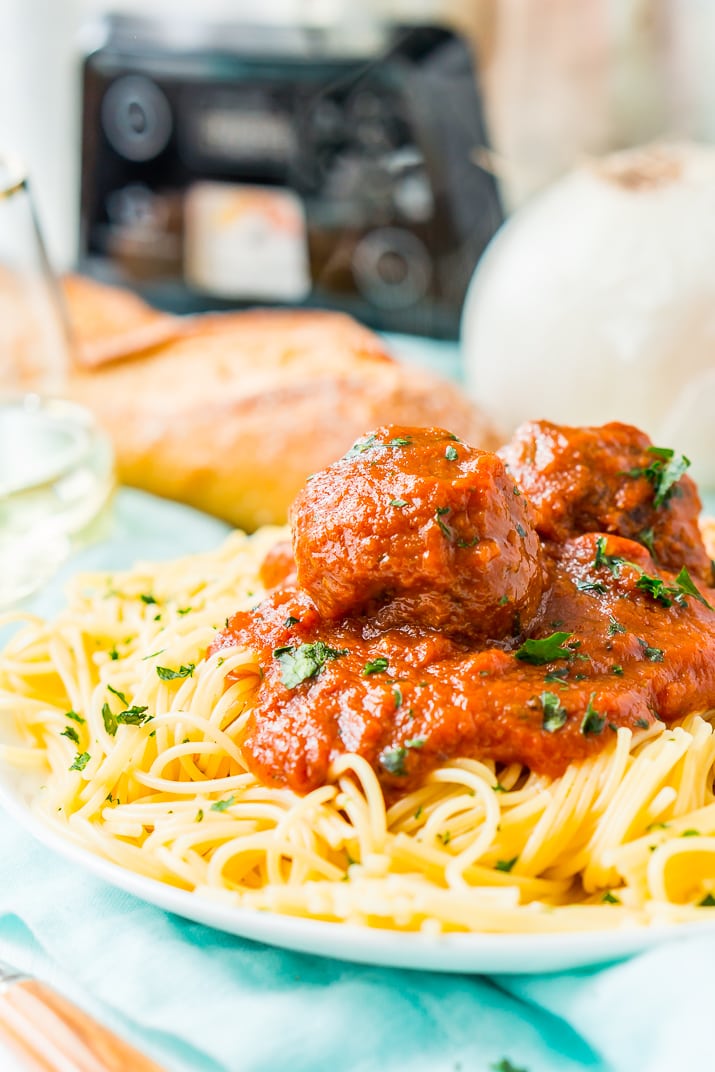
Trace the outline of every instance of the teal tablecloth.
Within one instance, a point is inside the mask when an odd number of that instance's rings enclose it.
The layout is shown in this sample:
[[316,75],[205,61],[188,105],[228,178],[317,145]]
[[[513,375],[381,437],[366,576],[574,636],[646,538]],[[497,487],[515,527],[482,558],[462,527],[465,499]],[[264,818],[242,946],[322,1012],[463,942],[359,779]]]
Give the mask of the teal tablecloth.
[[[285,952],[222,934],[162,912],[108,886],[39,845],[0,814],[0,956],[48,980],[174,1072],[398,1072],[485,1072],[493,1068],[556,1072],[586,1069],[596,1072],[660,1072],[711,1067],[714,939],[684,938],[621,965],[551,976],[485,977],[423,973],[365,967]],[[163,558],[216,544],[226,530],[219,522],[135,492],[123,491],[119,496],[109,539],[89,549],[66,570],[125,566],[138,557]],[[51,612],[60,601],[61,578],[36,602]]]

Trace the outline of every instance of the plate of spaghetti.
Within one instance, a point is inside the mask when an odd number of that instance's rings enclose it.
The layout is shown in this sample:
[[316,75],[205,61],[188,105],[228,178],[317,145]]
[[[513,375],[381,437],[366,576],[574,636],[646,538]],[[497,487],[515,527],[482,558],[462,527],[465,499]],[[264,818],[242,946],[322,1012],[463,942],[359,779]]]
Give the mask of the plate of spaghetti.
[[550,971],[619,958],[698,926],[713,927],[715,900],[715,583],[688,461],[625,424],[576,429],[533,421],[497,454],[475,449],[441,428],[381,427],[360,438],[345,456],[310,478],[292,506],[290,527],[232,534],[219,548],[168,562],[74,577],[64,610],[51,622],[27,614],[0,656],[0,803],[41,841],[115,884],[163,908],[241,936],[309,952],[378,964],[455,971]]

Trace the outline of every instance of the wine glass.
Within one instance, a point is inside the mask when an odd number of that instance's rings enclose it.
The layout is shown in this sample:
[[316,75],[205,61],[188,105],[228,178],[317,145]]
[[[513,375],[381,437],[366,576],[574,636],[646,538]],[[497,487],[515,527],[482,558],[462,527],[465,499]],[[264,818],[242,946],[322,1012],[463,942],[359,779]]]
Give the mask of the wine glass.
[[91,537],[92,528],[111,498],[113,487],[113,459],[110,444],[87,411],[62,397],[70,360],[68,330],[58,286],[49,266],[26,175],[14,157],[0,155],[0,609],[12,605],[42,585],[73,549]]

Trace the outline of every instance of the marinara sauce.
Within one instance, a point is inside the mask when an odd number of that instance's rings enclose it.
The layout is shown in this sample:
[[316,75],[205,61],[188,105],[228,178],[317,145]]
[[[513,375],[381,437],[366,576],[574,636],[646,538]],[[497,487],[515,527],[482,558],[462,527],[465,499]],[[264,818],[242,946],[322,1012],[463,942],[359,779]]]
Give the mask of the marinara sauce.
[[366,435],[341,459],[310,479],[292,508],[292,555],[284,548],[267,561],[264,575],[274,587],[254,610],[235,613],[210,649],[239,646],[255,650],[263,674],[241,745],[252,770],[264,782],[306,792],[325,782],[332,759],[349,750],[366,758],[388,790],[412,789],[434,767],[457,756],[521,763],[537,772],[557,776],[572,762],[604,748],[619,727],[646,728],[657,718],[667,723],[715,705],[715,618],[712,568],[698,531],[699,497],[685,471],[688,461],[653,445],[639,430],[620,424],[578,430],[538,421],[523,427],[500,455],[476,450],[442,429],[387,427]]

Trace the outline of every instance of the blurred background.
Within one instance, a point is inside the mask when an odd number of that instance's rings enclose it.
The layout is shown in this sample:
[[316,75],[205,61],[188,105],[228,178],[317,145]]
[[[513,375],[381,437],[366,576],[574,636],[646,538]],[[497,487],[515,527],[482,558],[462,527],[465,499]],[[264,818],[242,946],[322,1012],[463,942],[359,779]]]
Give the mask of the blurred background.
[[569,167],[582,156],[641,143],[663,134],[715,141],[715,82],[711,75],[715,52],[715,5],[708,0],[364,0],[359,4],[327,0],[266,0],[261,4],[229,0],[1,0],[4,30],[0,42],[0,129],[3,144],[15,146],[29,164],[49,252],[59,269],[71,265],[77,256],[79,211],[81,59],[94,43],[86,24],[106,11],[136,13],[174,21],[185,18],[265,20],[276,27],[295,20],[322,23],[354,21],[357,7],[366,21],[370,16],[425,23],[443,22],[461,28],[475,51],[484,111],[504,206],[511,210]]

